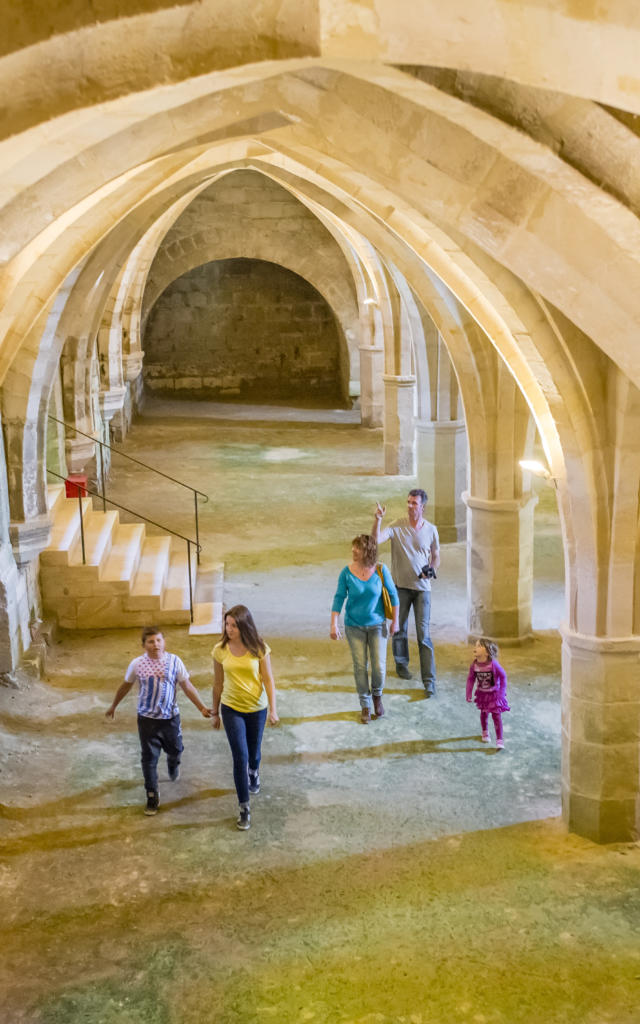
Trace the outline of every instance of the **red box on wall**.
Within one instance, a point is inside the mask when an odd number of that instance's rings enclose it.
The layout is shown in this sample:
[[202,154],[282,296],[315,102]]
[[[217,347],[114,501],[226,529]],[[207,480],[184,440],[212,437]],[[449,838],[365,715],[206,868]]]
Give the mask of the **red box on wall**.
[[80,494],[86,497],[87,491],[87,483],[88,479],[86,475],[82,474],[71,474],[65,480],[65,489],[66,497],[71,498],[76,497]]

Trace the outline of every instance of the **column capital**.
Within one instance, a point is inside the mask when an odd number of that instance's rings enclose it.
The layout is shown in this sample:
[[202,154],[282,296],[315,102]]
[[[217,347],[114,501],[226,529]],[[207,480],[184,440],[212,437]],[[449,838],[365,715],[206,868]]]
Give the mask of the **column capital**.
[[101,414],[105,422],[109,422],[115,413],[123,407],[127,390],[125,386],[121,386],[99,391],[99,401]]
[[123,353],[122,358],[124,379],[128,382],[132,382],[136,380],[142,370],[144,355],[145,353],[141,350],[129,353]]
[[600,654],[637,654],[640,659],[640,635],[631,635],[619,637],[605,636],[595,636],[572,631],[567,624],[564,623],[558,628],[563,640],[573,651],[582,651]]
[[426,420],[416,420],[415,425],[417,430],[424,434],[435,432],[442,434],[450,433],[454,434],[466,429],[466,423],[464,419],[456,420]]
[[15,560],[18,567],[23,567],[35,559],[49,545],[50,541],[52,524],[49,514],[45,513],[22,522],[12,522],[9,526],[10,538]]
[[473,496],[467,491],[463,491],[461,496],[467,508],[496,513],[503,513],[512,514],[530,506],[534,508],[538,501],[538,496],[532,492],[528,492],[517,498],[505,499],[486,499]]
[[404,388],[413,387],[415,384],[417,379],[415,375],[399,375],[383,374],[382,379],[385,385],[394,385],[399,388],[406,387]]

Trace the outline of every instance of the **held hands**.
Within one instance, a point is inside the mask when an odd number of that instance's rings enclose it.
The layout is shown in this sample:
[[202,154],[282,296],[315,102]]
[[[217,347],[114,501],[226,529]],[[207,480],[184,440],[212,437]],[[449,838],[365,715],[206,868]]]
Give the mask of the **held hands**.
[[381,521],[386,512],[386,506],[382,505],[378,502],[376,502],[375,518]]
[[212,726],[214,730],[220,730],[222,724],[221,719],[219,712],[212,711],[211,712]]
[[212,708],[208,708],[204,707],[201,711],[202,716],[206,718],[212,718],[214,713],[213,712]]

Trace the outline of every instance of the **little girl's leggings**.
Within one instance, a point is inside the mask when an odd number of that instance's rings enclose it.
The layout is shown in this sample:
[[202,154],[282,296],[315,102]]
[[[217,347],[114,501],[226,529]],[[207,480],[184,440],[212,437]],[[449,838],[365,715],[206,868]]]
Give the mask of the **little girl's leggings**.
[[[502,717],[500,712],[491,712],[496,734],[496,739],[499,740],[503,739]],[[481,728],[483,733],[488,732],[488,720],[489,712],[485,711],[481,711],[480,714]]]

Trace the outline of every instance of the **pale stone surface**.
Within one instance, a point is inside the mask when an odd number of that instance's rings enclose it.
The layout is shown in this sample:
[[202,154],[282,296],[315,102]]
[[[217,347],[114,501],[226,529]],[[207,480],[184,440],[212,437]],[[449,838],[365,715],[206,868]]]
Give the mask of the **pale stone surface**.
[[462,496],[467,486],[467,439],[464,421],[421,421],[416,424],[417,438],[417,474],[429,496],[432,518],[437,523],[441,542],[454,542],[467,539],[466,511]]
[[[535,427],[555,482],[563,526],[568,629],[614,643],[640,636],[639,572],[640,250],[637,112],[640,108],[637,5],[517,0],[433,3],[262,0],[248,13],[213,0],[175,5],[140,0],[124,17],[121,5],[40,4],[33,1],[13,13],[1,43],[0,78],[5,104],[0,159],[0,375],[4,451],[0,484],[0,545],[11,536],[21,566],[2,563],[7,607],[0,629],[0,649],[16,660],[39,608],[34,559],[46,540],[46,466],[62,472],[83,467],[95,477],[104,465],[91,443],[68,442],[69,459],[45,423],[50,401],[70,424],[91,434],[123,438],[143,400],[143,312],[172,277],[213,258],[272,259],[313,283],[333,310],[343,336],[340,370],[344,393],[360,377],[362,423],[383,426],[386,471],[403,474],[415,470],[415,421],[457,421],[456,388],[464,410],[469,449],[471,617],[488,632],[526,636],[531,537],[514,509],[527,489],[516,462],[533,447]],[[626,819],[594,785],[581,746],[596,724],[572,698],[566,713],[576,745],[569,750],[568,800],[601,801],[623,830]],[[618,713],[605,713],[601,749],[618,749],[631,778],[633,755],[619,739]],[[216,373],[194,372],[185,360],[172,381],[216,387]],[[241,217],[215,209],[215,197],[236,190]],[[431,489],[459,492],[459,458],[454,473],[435,477]],[[576,780],[583,770],[591,788],[585,796]],[[226,373],[223,386],[236,391],[238,383]],[[496,585],[506,568],[506,593]],[[199,294],[189,310],[204,308]],[[603,752],[602,777],[611,770]]]
[[467,532],[468,626],[471,637],[485,636],[502,641],[522,641],[530,637],[533,576],[532,550],[533,532],[533,513],[538,498],[527,494],[520,499],[496,501],[475,498],[466,491],[463,496],[467,509]]
[[600,842],[607,842],[620,835],[637,838],[640,831],[640,767],[638,759],[638,747],[640,739],[640,693],[638,687],[640,667],[640,642],[637,637],[610,639],[584,636],[564,630],[562,651],[563,667],[563,813],[569,828]]

